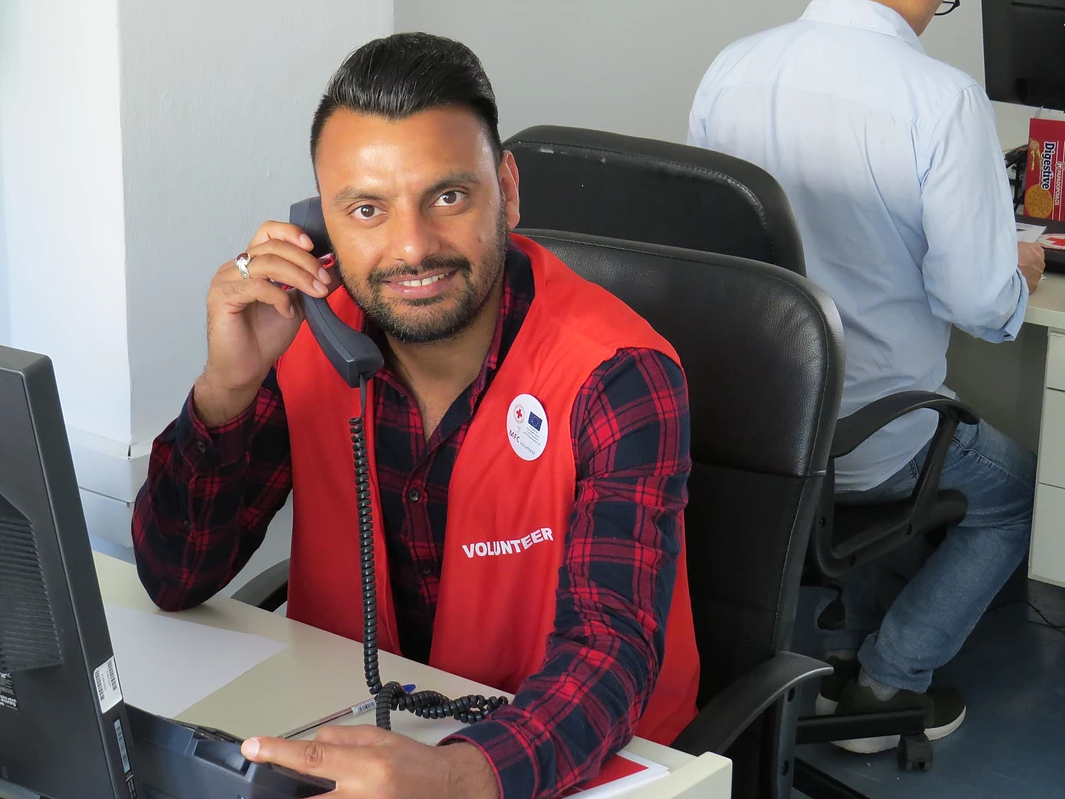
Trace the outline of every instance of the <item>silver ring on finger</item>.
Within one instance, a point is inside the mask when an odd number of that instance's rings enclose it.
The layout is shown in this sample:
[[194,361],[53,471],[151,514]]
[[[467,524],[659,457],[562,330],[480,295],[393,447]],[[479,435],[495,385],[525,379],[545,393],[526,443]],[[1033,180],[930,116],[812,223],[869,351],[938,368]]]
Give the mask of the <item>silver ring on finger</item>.
[[249,269],[249,265],[253,258],[246,252],[242,252],[235,260],[235,264],[243,279],[248,279],[251,277]]

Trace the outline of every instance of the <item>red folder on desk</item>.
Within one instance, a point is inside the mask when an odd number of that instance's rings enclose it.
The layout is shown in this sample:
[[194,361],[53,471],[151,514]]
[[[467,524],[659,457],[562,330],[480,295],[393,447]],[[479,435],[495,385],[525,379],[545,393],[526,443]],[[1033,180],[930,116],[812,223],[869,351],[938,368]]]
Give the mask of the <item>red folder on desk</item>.
[[597,777],[585,784],[580,788],[565,794],[566,797],[578,797],[582,799],[606,799],[635,789],[668,775],[669,771],[665,766],[628,753],[623,753],[615,756],[606,762]]
[[1044,248],[1058,250],[1065,250],[1065,234],[1060,233],[1056,234],[1045,234],[1041,236],[1037,240]]

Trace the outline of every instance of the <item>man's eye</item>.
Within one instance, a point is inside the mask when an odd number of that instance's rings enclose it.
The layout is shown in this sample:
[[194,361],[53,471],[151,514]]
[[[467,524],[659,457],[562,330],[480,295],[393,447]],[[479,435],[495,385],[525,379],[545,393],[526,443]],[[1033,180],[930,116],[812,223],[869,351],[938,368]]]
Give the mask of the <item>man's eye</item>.
[[375,217],[379,210],[375,206],[369,205],[364,205],[355,209],[355,214],[358,218],[365,219],[371,219]]
[[452,206],[458,203],[465,196],[464,192],[457,190],[452,190],[442,194],[437,201],[436,205],[441,206]]

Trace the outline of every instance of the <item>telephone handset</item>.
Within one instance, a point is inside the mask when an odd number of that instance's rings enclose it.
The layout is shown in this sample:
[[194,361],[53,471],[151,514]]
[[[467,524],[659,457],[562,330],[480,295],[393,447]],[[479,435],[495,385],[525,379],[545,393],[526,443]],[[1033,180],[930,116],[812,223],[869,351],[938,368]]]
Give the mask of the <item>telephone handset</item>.
[[[366,335],[353,329],[340,320],[324,298],[313,297],[302,292],[297,292],[307,322],[317,342],[336,370],[350,387],[359,388],[383,366],[383,357],[375,343]],[[320,197],[312,197],[291,205],[289,218],[290,222],[302,228],[314,243],[313,256],[320,257],[329,254],[331,249],[322,211]]]
[[[364,422],[368,381],[383,365],[383,356],[372,339],[341,321],[325,299],[297,292],[307,322],[317,342],[333,366],[349,386],[360,390],[361,409],[359,416],[349,419],[349,423],[355,471],[363,613],[363,646],[365,679],[371,694],[377,698],[376,721],[378,727],[391,730],[390,713],[395,710],[406,710],[420,717],[435,719],[453,717],[465,723],[478,722],[509,701],[504,697],[467,696],[452,700],[435,691],[421,691],[410,695],[399,682],[382,683],[379,670],[377,632],[377,599],[374,554],[374,540],[369,459],[365,441]],[[315,244],[311,254],[321,257],[331,252],[319,196],[294,203],[290,209],[289,222],[302,228]]]

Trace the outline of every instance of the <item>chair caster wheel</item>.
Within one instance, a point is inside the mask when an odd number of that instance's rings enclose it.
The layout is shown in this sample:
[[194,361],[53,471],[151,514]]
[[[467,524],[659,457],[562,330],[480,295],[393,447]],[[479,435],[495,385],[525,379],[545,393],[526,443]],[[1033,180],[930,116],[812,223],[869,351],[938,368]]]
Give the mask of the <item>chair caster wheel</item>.
[[902,736],[897,751],[898,769],[905,771],[929,771],[933,764],[933,752],[931,743],[925,734],[911,736]]

